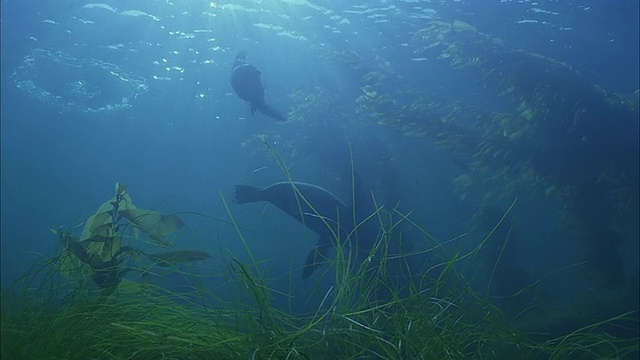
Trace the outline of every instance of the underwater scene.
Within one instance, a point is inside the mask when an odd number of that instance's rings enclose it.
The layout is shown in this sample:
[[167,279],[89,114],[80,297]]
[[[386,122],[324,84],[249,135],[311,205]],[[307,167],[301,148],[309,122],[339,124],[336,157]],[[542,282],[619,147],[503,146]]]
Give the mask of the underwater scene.
[[639,96],[638,1],[409,0],[75,1],[6,0],[1,3],[1,293],[0,358],[11,359],[612,359],[639,359]]

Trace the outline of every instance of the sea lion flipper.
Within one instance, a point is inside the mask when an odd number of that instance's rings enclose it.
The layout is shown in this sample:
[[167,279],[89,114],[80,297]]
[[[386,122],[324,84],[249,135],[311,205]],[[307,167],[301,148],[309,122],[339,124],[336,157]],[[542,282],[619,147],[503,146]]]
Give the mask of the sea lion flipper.
[[267,200],[267,199],[261,189],[248,185],[236,185],[235,189],[233,202],[239,204],[250,203],[259,201],[263,201]]
[[328,251],[331,245],[318,244],[311,250],[307,257],[306,263],[303,269],[302,279],[306,279],[310,277],[317,267],[318,267],[327,260],[328,256]]
[[[256,103],[255,108],[267,116],[272,118],[278,121],[286,121],[287,119],[285,116],[275,109],[264,103],[261,104],[257,104]],[[255,111],[254,108],[254,104],[252,104],[252,115]]]

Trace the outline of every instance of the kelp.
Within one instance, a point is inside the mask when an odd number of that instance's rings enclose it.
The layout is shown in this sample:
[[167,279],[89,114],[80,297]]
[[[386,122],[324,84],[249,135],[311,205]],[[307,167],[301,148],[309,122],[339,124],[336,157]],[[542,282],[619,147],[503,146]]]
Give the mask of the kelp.
[[602,285],[617,286],[626,281],[617,252],[630,223],[637,222],[638,200],[638,93],[626,95],[608,92],[598,85],[589,83],[570,65],[542,55],[521,50],[512,50],[501,40],[479,32],[471,25],[458,21],[448,22],[432,20],[426,21],[424,27],[414,33],[411,44],[415,55],[445,63],[480,85],[482,89],[510,102],[511,110],[496,112],[469,105],[466,100],[455,100],[417,90],[407,85],[405,80],[390,69],[388,62],[380,61],[369,64],[362,57],[350,56],[362,63],[356,64],[351,61],[344,64],[358,73],[362,94],[356,100],[356,111],[363,120],[393,127],[406,136],[425,137],[434,144],[468,160],[463,164],[467,176],[456,179],[454,185],[461,200],[467,199],[474,173],[483,179],[484,205],[506,202],[508,198],[522,192],[554,197],[564,204],[562,227],[584,246],[593,275],[591,279]]
[[146,254],[147,258],[154,262],[154,264],[165,267],[179,264],[184,263],[204,260],[209,258],[212,256],[208,253],[203,251],[191,250],[175,250],[171,251],[167,251],[156,253]]
[[[508,215],[509,209],[477,247],[467,252],[448,255],[440,243],[406,214],[397,209],[387,212],[379,207],[362,222],[374,221],[381,226],[381,231],[366,260],[356,264],[349,262],[347,245],[337,241],[337,255],[328,265],[332,270],[317,276],[333,278],[332,286],[317,294],[321,298],[315,309],[299,314],[284,310],[273,298],[283,291],[271,286],[255,259],[247,263],[231,254],[224,286],[246,296],[241,301],[223,300],[202,286],[187,286],[179,293],[151,283],[125,280],[108,296],[97,296],[87,288],[77,288],[70,294],[66,293],[65,278],[39,275],[58,271],[51,261],[43,268],[36,266],[26,275],[25,292],[18,296],[7,292],[2,292],[1,357],[6,358],[35,359],[77,358],[284,359],[415,359],[513,358],[519,359],[606,358],[632,358],[638,354],[638,339],[615,336],[605,329],[629,330],[637,326],[631,314],[625,313],[577,327],[559,335],[541,336],[537,327],[527,329],[541,339],[533,340],[529,334],[518,331],[504,313],[472,289],[456,268],[474,257]],[[433,242],[420,252],[433,254],[431,260],[424,259],[423,272],[412,271],[415,254],[389,253],[390,245],[401,237],[400,223],[411,224]],[[244,239],[233,215],[229,212],[230,219],[249,252],[252,248]]]
[[[222,194],[221,199],[249,260],[230,253],[222,284],[234,295],[226,299],[198,284],[183,286],[179,293],[148,282],[123,279],[107,296],[81,284],[68,288],[68,277],[55,276],[60,270],[56,261],[45,260],[36,263],[24,276],[17,291],[2,290],[1,358],[37,359],[84,358],[265,359],[432,359],[501,358],[524,359],[601,358],[633,358],[638,356],[637,319],[629,312],[598,320],[580,316],[587,323],[547,337],[540,332],[556,326],[553,319],[539,327],[529,327],[526,333],[519,331],[511,318],[473,288],[457,269],[475,265],[474,257],[503,227],[516,202],[501,215],[494,210],[484,218],[487,234],[472,250],[449,254],[443,244],[432,236],[408,214],[395,208],[385,211],[373,195],[374,210],[356,225],[356,229],[372,222],[381,228],[362,262],[349,257],[349,244],[340,238],[335,238],[336,256],[328,261],[328,269],[317,275],[308,300],[320,297],[310,311],[295,313],[275,301],[275,296],[293,297],[290,273],[288,291],[275,288],[252,253],[252,246],[245,238]],[[402,224],[409,225],[424,237],[423,247],[411,253],[393,253],[391,245],[402,240]],[[61,231],[68,252],[91,267],[102,260],[98,254],[89,254],[81,242]],[[160,259],[205,257],[203,252],[178,250],[155,254]],[[538,320],[546,315],[530,309],[525,315]],[[282,159],[275,159],[291,182],[291,176]],[[187,281],[190,275],[177,270]],[[514,298],[529,290],[524,287]],[[331,279],[329,288],[321,284]]]
[[[138,209],[134,204],[124,185],[116,182],[114,197],[101,204],[95,213],[88,218],[78,239],[74,238],[70,231],[63,231],[59,229],[51,229],[65,246],[65,251],[57,257],[57,262],[62,275],[81,281],[85,278],[91,278],[97,286],[110,292],[114,291],[132,267],[120,265],[125,261],[140,262],[143,252],[136,247],[124,245],[123,238],[140,240],[139,231],[143,232],[152,240],[152,244],[165,247],[171,246],[166,237],[182,227],[185,223],[176,215],[164,215],[155,211]],[[132,235],[125,233],[126,229]],[[129,221],[124,223],[123,219]]]
[[[457,240],[462,234],[442,243],[434,238],[408,213],[376,205],[366,221],[374,220],[380,227],[379,235],[364,261],[354,263],[348,255],[349,248],[336,238],[336,255],[309,287],[312,292],[307,301],[318,304],[309,311],[294,313],[275,301],[276,296],[293,299],[293,276],[289,273],[288,291],[274,285],[272,274],[266,275],[228,206],[227,211],[249,260],[230,254],[228,271],[216,275],[224,278],[222,286],[241,300],[220,300],[220,295],[198,285],[184,287],[184,292],[171,291],[149,283],[122,280],[110,297],[99,297],[85,287],[75,288],[71,294],[64,292],[67,278],[51,275],[39,284],[31,275],[23,292],[16,298],[2,292],[1,358],[114,358],[251,359],[420,359],[509,358],[517,359],[638,358],[637,313],[624,312],[602,319],[593,319],[593,306],[570,313],[554,307],[563,317],[532,307],[512,319],[474,288],[458,269],[477,266],[474,257],[498,235],[511,208],[499,217],[496,224],[486,223],[487,235],[469,251],[446,252],[443,244]],[[564,185],[535,167],[535,158],[528,157],[526,142],[537,132],[535,125],[521,130],[512,121],[527,123],[537,117],[526,102],[517,114],[497,114],[470,108],[463,103],[425,95],[404,86],[394,86],[394,76],[385,65],[376,71],[365,65],[357,53],[345,51],[343,59],[356,68],[364,88],[358,102],[360,115],[416,136],[429,136],[442,146],[471,157],[470,171],[494,171],[502,176],[508,165],[529,184],[540,184],[552,195],[564,194]],[[481,49],[483,42],[474,40],[475,28],[454,22],[447,32],[434,32],[435,42],[428,49],[441,50],[438,46],[451,46],[450,33],[470,39],[469,48]],[[402,242],[402,223],[423,236],[422,247],[409,253],[393,253],[389,245]],[[442,59],[461,67],[488,63],[490,59],[463,57],[466,44],[455,44]],[[123,229],[151,229],[133,222],[142,213],[135,214],[124,224],[107,220],[91,230],[108,238],[111,231],[122,233]],[[94,240],[103,246],[94,253],[113,257],[113,248],[127,246],[116,242],[111,248],[97,235]],[[510,237],[508,231],[491,266],[497,271]],[[36,265],[31,273],[58,273],[59,267]],[[470,175],[457,179],[465,194],[469,189]],[[584,204],[594,203],[610,190],[606,185],[594,199],[585,198]],[[496,52],[504,46],[498,39],[490,39]],[[277,160],[289,180],[291,168]],[[150,226],[163,217],[151,214]],[[518,299],[532,284],[511,296]],[[524,154],[518,166],[508,163]],[[117,201],[118,207],[125,211],[130,205]],[[625,193],[624,175],[619,184]]]
[[[181,228],[184,224],[180,218],[176,215],[163,215],[158,212],[149,210],[138,209],[133,203],[130,196],[126,192],[126,186],[116,182],[114,197],[104,202],[98,209],[94,215],[90,216],[86,223],[82,233],[80,237],[80,241],[84,241],[94,236],[102,236],[111,237],[118,229],[115,224],[122,218],[130,221],[128,225],[147,234],[157,245],[168,247],[170,243],[165,237]],[[99,252],[99,246],[95,246],[93,251]]]

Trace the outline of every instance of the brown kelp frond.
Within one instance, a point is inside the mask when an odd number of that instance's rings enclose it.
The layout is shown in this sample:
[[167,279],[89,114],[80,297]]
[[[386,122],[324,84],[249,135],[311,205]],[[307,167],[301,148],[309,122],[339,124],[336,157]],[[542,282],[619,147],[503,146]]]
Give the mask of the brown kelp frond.
[[157,265],[164,267],[190,262],[199,261],[211,258],[211,256],[208,252],[193,250],[173,250],[171,251],[165,251],[157,253],[147,253],[146,256]]
[[[200,275],[181,271],[181,266],[157,267],[140,260],[146,255],[155,265],[182,263],[207,259],[211,254],[195,250],[175,250],[146,253],[126,242],[136,240],[122,235],[116,220],[81,241],[68,231],[54,231],[66,248],[53,258],[41,258],[20,281],[18,291],[2,291],[1,358],[72,358],[289,359],[349,359],[378,358],[384,359],[545,358],[633,358],[638,352],[637,337],[616,336],[616,332],[630,332],[637,324],[637,314],[627,313],[591,322],[554,336],[518,330],[514,323],[521,318],[540,317],[536,309],[527,308],[525,313],[511,318],[464,278],[464,271],[481,247],[473,244],[470,251],[451,251],[445,247],[466,233],[441,243],[415,222],[411,212],[404,212],[397,206],[389,211],[378,205],[376,197],[372,192],[373,210],[354,226],[359,230],[374,222],[379,228],[370,247],[362,251],[343,238],[334,239],[336,256],[324,259],[331,265],[316,280],[305,312],[291,312],[295,284],[291,273],[285,290],[270,281],[263,269],[265,263],[257,260],[222,195],[220,197],[248,257],[248,263],[230,253],[228,271],[218,275],[206,275],[231,294],[226,298],[199,283]],[[404,253],[394,246],[411,234],[412,229],[424,248]],[[166,287],[147,280],[151,276],[180,276],[183,285]],[[94,281],[99,277],[119,280],[107,292]],[[485,245],[513,207],[514,203],[480,242]],[[286,297],[288,306],[274,301],[275,296]],[[490,274],[498,273],[499,255]],[[509,232],[501,248],[512,238]],[[496,281],[490,276],[487,287]]]

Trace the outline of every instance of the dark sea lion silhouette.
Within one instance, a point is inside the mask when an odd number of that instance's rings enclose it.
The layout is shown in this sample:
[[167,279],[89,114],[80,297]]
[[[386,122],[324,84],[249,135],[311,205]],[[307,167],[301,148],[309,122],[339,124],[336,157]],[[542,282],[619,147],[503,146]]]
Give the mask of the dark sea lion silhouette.
[[251,113],[253,116],[256,110],[257,110],[270,117],[280,121],[286,121],[286,117],[276,110],[265,103],[264,96],[264,87],[260,79],[261,73],[257,68],[246,60],[246,51],[242,50],[236,56],[233,65],[230,82],[235,92],[239,98],[250,103],[251,107]]
[[[329,250],[334,243],[334,236],[338,236],[343,243],[348,235],[348,230],[354,227],[347,224],[353,223],[351,208],[327,190],[315,185],[299,182],[279,182],[264,188],[259,188],[247,185],[236,185],[234,202],[240,204],[263,201],[267,201],[297,220],[315,233],[319,235],[318,242],[308,255],[303,271],[302,278],[307,279],[327,259]],[[294,191],[294,186],[299,192]]]

